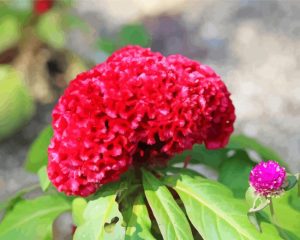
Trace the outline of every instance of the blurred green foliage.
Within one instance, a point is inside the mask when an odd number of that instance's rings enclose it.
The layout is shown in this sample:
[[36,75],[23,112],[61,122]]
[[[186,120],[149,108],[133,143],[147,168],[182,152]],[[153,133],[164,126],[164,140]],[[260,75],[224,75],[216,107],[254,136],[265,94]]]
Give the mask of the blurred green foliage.
[[4,2],[0,2],[0,53],[9,48],[17,44],[21,37],[23,27],[28,20],[30,16],[30,11],[26,8],[24,9],[13,6],[12,5],[10,1],[6,1]]
[[42,41],[55,48],[63,48],[65,45],[65,32],[62,26],[62,19],[60,14],[56,12],[52,11],[49,11],[41,16],[38,22],[36,30],[39,37]]
[[97,41],[96,46],[101,50],[109,54],[110,54],[115,51],[115,50],[127,45],[139,45],[143,47],[149,47],[151,40],[150,35],[144,26],[145,25],[139,24],[131,24],[129,25],[124,25],[116,35],[115,39],[105,38],[106,37],[101,38]]
[[1,98],[0,105],[0,140],[8,136],[14,132],[30,119],[34,111],[34,103],[21,79],[21,75],[15,70],[11,66],[5,65],[0,65],[0,94]]

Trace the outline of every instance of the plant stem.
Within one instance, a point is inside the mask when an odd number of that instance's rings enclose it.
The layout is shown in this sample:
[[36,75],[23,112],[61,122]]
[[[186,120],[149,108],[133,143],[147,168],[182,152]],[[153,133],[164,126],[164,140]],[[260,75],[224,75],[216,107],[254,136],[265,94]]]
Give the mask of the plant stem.
[[191,159],[191,156],[190,155],[185,158],[183,168],[187,168],[188,165]]
[[269,199],[270,202],[269,207],[270,205],[270,210],[272,221],[276,226],[276,224],[275,215],[273,203],[271,196]]
[[271,217],[271,222],[275,227],[278,231],[280,236],[284,239],[286,240],[290,238],[287,235],[281,228],[277,223],[275,216],[274,206],[272,200],[271,196],[269,199],[270,203],[269,202]]

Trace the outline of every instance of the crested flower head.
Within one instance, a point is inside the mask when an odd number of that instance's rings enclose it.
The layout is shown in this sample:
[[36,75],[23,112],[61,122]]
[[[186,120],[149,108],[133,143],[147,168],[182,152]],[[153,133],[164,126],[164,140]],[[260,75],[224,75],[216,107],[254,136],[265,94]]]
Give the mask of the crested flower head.
[[261,195],[266,197],[273,196],[280,194],[283,190],[283,186],[286,178],[286,173],[285,168],[280,166],[277,162],[271,160],[267,162],[261,162],[253,168],[250,174],[249,181],[250,181],[250,185],[254,188],[257,194]]
[[204,144],[210,149],[219,148],[225,146],[233,130],[233,125],[235,118],[234,109],[228,90],[217,74],[209,67],[179,55],[174,55],[166,57],[159,53],[155,53],[150,50],[136,46],[129,46],[115,52],[103,63],[86,72],[79,74],[70,84],[56,106],[53,111],[53,123],[54,135],[48,150],[49,155],[48,174],[51,181],[59,190],[71,195],[77,195],[86,196],[93,193],[103,184],[117,180],[130,166],[163,165],[175,154],[191,148],[195,143]]

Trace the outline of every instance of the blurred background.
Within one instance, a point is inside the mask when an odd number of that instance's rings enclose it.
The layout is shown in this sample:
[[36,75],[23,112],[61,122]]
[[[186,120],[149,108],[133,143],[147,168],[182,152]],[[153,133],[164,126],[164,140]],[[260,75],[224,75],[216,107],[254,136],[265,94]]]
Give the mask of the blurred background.
[[294,172],[300,172],[300,13],[300,0],[294,0],[162,0],[46,0],[42,1],[28,0],[0,0],[0,201],[22,187],[38,181],[36,176],[23,170],[23,165],[30,145],[41,130],[51,122],[51,111],[57,99],[69,82],[78,73],[106,59],[109,54],[119,47],[129,44],[137,44],[150,47],[165,54],[179,53],[200,61],[213,67],[226,83],[231,92],[237,114],[236,133],[244,133],[257,139],[278,151],[289,164]]

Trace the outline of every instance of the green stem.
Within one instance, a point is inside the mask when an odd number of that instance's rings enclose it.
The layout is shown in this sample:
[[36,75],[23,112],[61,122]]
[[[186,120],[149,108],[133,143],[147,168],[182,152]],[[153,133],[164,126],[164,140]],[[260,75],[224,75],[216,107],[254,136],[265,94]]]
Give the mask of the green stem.
[[270,209],[271,217],[273,224],[277,225],[276,222],[275,217],[275,213],[272,199],[270,196],[269,201],[270,201],[269,205]]
[[284,239],[286,240],[289,239],[289,238],[285,232],[281,228],[277,223],[275,216],[275,214],[273,202],[271,196],[269,199],[270,203],[269,204],[271,216],[271,221],[272,223],[278,231],[280,236]]

